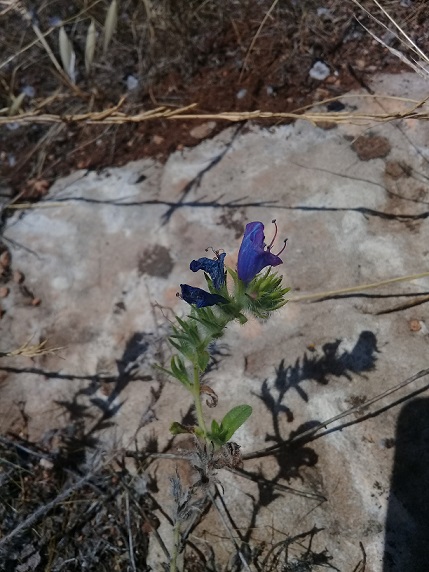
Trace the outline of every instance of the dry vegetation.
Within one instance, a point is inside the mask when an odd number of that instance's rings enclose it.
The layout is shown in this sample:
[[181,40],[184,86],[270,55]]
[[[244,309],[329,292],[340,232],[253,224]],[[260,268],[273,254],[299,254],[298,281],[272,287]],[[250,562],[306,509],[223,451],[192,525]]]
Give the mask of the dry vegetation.
[[[299,2],[288,0],[233,0],[221,3],[210,0],[133,0],[118,2],[110,0],[66,2],[62,0],[33,4],[15,0],[2,0],[0,4],[0,27],[5,30],[0,39],[0,167],[15,191],[29,198],[42,195],[54,179],[76,168],[98,168],[149,155],[164,156],[181,145],[191,145],[198,142],[189,132],[203,118],[216,118],[215,132],[228,121],[259,117],[265,123],[291,120],[302,107],[324,99],[337,97],[352,87],[365,86],[369,76],[378,71],[398,71],[406,66],[393,51],[398,50],[413,66],[428,51],[429,35],[424,1],[402,2],[398,0],[383,3],[395,21],[399,23],[422,53],[416,53],[374,1],[355,2],[303,0]],[[332,73],[325,81],[311,79],[308,72],[317,60],[324,61]],[[366,29],[376,35],[393,53],[371,36]],[[183,119],[178,118],[183,107],[188,111]],[[23,181],[21,175],[24,168],[28,179]],[[174,130],[170,127],[171,115],[174,119]],[[118,7],[112,17],[112,5]]]

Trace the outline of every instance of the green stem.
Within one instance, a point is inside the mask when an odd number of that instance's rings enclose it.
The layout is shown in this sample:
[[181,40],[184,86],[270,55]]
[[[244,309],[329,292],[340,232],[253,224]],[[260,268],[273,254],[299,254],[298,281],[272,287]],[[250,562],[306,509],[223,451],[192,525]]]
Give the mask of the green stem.
[[194,373],[193,388],[192,392],[193,394],[196,413],[197,418],[197,422],[199,427],[203,433],[203,437],[206,438],[207,434],[207,431],[204,419],[201,400],[200,391],[201,387],[199,374],[199,370],[197,366],[194,366]]
[[180,536],[180,524],[178,520],[175,524],[173,531],[173,551],[170,562],[170,572],[176,572],[177,570],[177,561],[179,548]]

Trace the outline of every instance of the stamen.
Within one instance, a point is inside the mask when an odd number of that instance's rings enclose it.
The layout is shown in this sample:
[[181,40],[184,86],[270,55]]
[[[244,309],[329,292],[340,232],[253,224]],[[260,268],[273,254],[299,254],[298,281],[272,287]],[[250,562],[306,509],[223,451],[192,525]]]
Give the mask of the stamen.
[[276,238],[278,232],[278,228],[276,223],[276,219],[273,219],[272,222],[275,226],[275,233],[273,238],[269,245],[268,244],[267,249],[268,251],[271,250],[272,247]]
[[285,250],[288,239],[287,238],[284,240],[284,244],[283,247],[280,251],[276,256],[278,256]]
[[217,250],[212,247],[207,247],[205,250],[205,252],[209,252],[207,251],[212,250],[215,255],[218,260],[220,255],[220,254],[223,249],[219,249]]

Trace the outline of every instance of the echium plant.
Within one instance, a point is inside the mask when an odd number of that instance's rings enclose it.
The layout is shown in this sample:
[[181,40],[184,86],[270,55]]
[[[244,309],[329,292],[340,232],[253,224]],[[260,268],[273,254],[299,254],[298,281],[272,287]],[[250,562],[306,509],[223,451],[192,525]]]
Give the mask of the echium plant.
[[[237,269],[225,268],[224,264],[226,253],[214,250],[214,259],[204,257],[189,263],[192,272],[204,271],[208,291],[186,284],[180,284],[181,292],[177,294],[192,307],[186,319],[178,317],[169,340],[175,351],[170,363],[170,368],[161,368],[180,382],[193,397],[197,425],[189,427],[175,421],[169,429],[173,434],[192,433],[199,439],[200,458],[205,456],[206,445],[210,446],[213,453],[209,464],[209,471],[227,465],[225,449],[229,447],[231,463],[240,464],[239,446],[229,442],[235,432],[251,415],[252,409],[249,405],[241,404],[234,407],[219,421],[213,419],[208,427],[203,411],[202,402],[203,393],[207,398],[207,404],[212,407],[216,406],[218,397],[212,388],[202,382],[202,377],[209,364],[211,344],[222,337],[228,324],[235,320],[244,325],[249,314],[264,319],[287,302],[285,296],[289,289],[282,286],[282,277],[271,269],[283,263],[280,256],[286,245],[276,254],[271,253],[277,234],[277,225],[274,219],[275,231],[271,244],[265,245],[264,226],[261,222],[252,222],[247,224],[238,255]],[[192,464],[202,474],[206,472],[196,463]],[[176,520],[176,534],[180,525]],[[169,570],[176,570],[175,563]]]

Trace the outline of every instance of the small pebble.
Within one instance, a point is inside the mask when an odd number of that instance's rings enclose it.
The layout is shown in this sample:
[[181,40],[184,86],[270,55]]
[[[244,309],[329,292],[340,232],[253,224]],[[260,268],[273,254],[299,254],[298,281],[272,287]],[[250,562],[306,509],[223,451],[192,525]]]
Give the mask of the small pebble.
[[48,23],[50,27],[58,27],[62,25],[62,19],[58,16],[48,17]]
[[416,331],[420,331],[421,327],[420,321],[416,319],[412,319],[409,324],[410,330],[416,332]]
[[48,459],[44,458],[41,458],[39,462],[40,466],[46,470],[50,470],[53,469],[54,465],[54,463]]
[[13,131],[17,130],[20,126],[20,123],[16,122],[8,122],[10,123],[6,123],[6,127],[9,131]]
[[247,92],[247,89],[243,88],[237,92],[236,97],[238,99],[242,99],[246,96]]
[[32,302],[31,302],[33,306],[39,306],[41,303],[41,299],[37,297],[36,297],[34,298],[33,298]]
[[332,19],[332,14],[330,10],[328,8],[324,7],[318,7],[317,10],[317,15],[324,20],[327,20]]
[[203,139],[209,136],[211,132],[212,132],[216,125],[217,124],[213,121],[209,121],[209,122],[204,123],[193,128],[190,132],[190,134],[193,138],[198,139]]
[[136,77],[132,75],[128,75],[126,79],[126,82],[127,88],[129,91],[133,90],[138,87],[139,83],[137,78]]
[[317,61],[310,70],[309,73],[310,77],[317,80],[322,81],[326,79],[330,74],[331,73],[329,68],[325,63],[321,61]]
[[33,86],[29,85],[25,85],[22,89],[22,93],[24,93],[27,97],[32,98],[34,98],[36,93],[35,89]]
[[0,290],[0,298],[6,298],[9,294],[9,288],[7,287],[1,287]]

